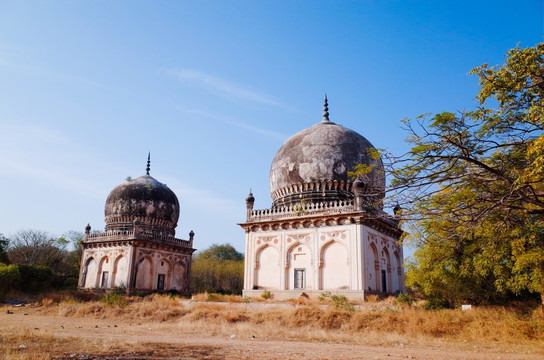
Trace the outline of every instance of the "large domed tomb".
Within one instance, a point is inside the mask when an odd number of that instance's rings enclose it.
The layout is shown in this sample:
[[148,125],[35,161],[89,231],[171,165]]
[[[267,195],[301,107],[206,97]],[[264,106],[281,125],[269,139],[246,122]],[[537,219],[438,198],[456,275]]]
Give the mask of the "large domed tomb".
[[174,235],[180,212],[179,202],[176,195],[164,184],[147,174],[134,179],[128,179],[113,189],[110,193],[106,201],[105,208],[105,214],[106,230],[124,229],[136,220],[141,226],[154,233]]
[[[246,232],[246,257],[243,295],[257,298],[268,290],[276,300],[300,297],[303,293],[315,298],[324,292],[339,293],[351,299],[361,300],[368,294],[394,294],[404,291],[403,250],[398,240],[402,234],[397,218],[383,211],[382,206],[385,190],[385,180],[383,164],[372,144],[360,134],[329,120],[328,104],[326,96],[322,121],[291,136],[279,149],[273,159],[270,170],[270,189],[273,202],[270,209],[253,209],[255,198],[251,192],[246,199],[246,222],[239,224]],[[353,178],[349,175],[359,163],[371,169],[367,174]]]
[[164,184],[150,176],[150,160],[149,155],[146,174],[135,179],[128,178],[109,193],[104,207],[105,219],[105,232],[91,233],[90,225],[86,226],[79,283],[79,288],[88,288],[109,289],[121,286],[130,291],[163,291],[174,290],[188,293],[191,262],[191,255],[195,250],[193,246],[194,232],[189,232],[189,241],[175,238],[175,229],[178,223],[180,212],[179,202],[175,193]]
[[328,201],[347,200],[353,199],[353,179],[347,174],[359,164],[364,164],[372,167],[372,171],[366,175],[364,180],[366,191],[382,198],[385,187],[385,181],[382,160],[374,156],[376,150],[370,142],[362,136],[354,131],[336,124],[328,119],[328,111],[326,116],[321,122],[299,132],[288,139],[277,152],[272,162],[270,173],[270,185],[273,207],[298,205],[302,202],[308,203]]

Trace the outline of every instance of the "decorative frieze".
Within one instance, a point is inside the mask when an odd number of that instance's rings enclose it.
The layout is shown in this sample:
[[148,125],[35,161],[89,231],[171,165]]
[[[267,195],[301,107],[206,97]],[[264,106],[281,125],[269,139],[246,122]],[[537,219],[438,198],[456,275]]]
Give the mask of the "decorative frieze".
[[294,242],[307,243],[310,239],[310,233],[305,233],[303,234],[288,234],[287,237],[287,242],[289,243]]
[[260,236],[258,237],[256,242],[258,246],[259,245],[263,243],[268,243],[273,242],[274,244],[278,244],[278,237],[276,236]]
[[339,240],[340,239],[345,240],[347,236],[347,231],[329,231],[325,232],[322,232],[320,237],[321,241],[325,241],[329,239],[335,239]]

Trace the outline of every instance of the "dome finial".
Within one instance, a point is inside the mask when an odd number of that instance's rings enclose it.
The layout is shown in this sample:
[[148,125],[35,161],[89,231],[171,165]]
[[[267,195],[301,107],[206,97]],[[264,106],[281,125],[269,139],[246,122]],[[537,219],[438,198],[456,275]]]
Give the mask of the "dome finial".
[[330,122],[329,118],[328,107],[328,101],[326,93],[325,92],[324,103],[324,109],[322,122]]
[[146,174],[149,175],[150,175],[150,152],[148,152],[148,157],[147,161]]

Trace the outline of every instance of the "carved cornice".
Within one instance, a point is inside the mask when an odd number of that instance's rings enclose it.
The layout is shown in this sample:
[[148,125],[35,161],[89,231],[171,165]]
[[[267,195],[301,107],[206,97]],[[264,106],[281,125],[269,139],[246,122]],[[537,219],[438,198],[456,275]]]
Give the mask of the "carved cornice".
[[157,250],[161,250],[173,252],[183,254],[191,254],[197,250],[190,247],[182,246],[175,244],[156,242],[149,241],[147,240],[136,239],[132,240],[114,240],[102,241],[84,242],[83,245],[84,249],[103,248],[109,248],[121,246],[131,246],[135,247],[152,249]]
[[366,225],[371,228],[394,238],[399,239],[403,232],[398,226],[396,221],[387,214],[376,216],[363,211],[348,212],[333,214],[319,214],[303,215],[298,217],[282,218],[249,221],[237,224],[247,232],[272,231],[280,231],[284,230],[321,227],[354,224]]

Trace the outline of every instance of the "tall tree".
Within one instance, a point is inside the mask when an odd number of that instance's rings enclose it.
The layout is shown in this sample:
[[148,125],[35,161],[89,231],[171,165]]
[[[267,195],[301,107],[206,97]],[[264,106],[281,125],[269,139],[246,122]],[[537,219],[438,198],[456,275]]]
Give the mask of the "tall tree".
[[64,257],[63,262],[64,266],[63,273],[66,275],[77,279],[79,275],[83,246],[84,232],[71,230],[62,235],[60,239],[63,239],[61,243],[67,243],[72,250],[64,252]]
[[37,230],[21,230],[11,237],[8,253],[9,259],[13,264],[20,265],[24,264],[44,266],[48,267],[57,272],[62,272],[64,258],[68,241],[64,238],[55,238],[46,232]]
[[9,239],[2,234],[0,232],[0,263],[6,264],[10,264],[9,259],[7,254],[7,250],[9,245]]
[[203,291],[235,294],[241,293],[243,287],[244,255],[240,253],[233,247],[229,244],[219,245],[214,244],[207,249],[195,255],[191,268],[191,291],[194,293],[205,292]]
[[213,243],[208,249],[198,253],[197,256],[200,259],[215,259],[223,261],[228,260],[239,261],[244,259],[244,255],[238,252],[232,245],[228,244],[222,244],[218,245]]
[[503,65],[490,67],[486,64],[472,70],[471,74],[479,77],[480,90],[477,96],[478,109],[457,114],[447,112],[404,121],[412,148],[408,154],[393,161],[391,189],[394,198],[402,204],[404,219],[416,225],[412,235],[418,248],[416,255],[420,270],[426,269],[428,274],[443,274],[437,277],[430,276],[428,282],[422,275],[418,282],[431,293],[437,278],[441,287],[451,275],[458,279],[486,281],[482,286],[499,292],[512,291],[518,293],[527,290],[541,294],[544,308],[544,51],[544,42],[523,50],[518,46],[508,52]]

